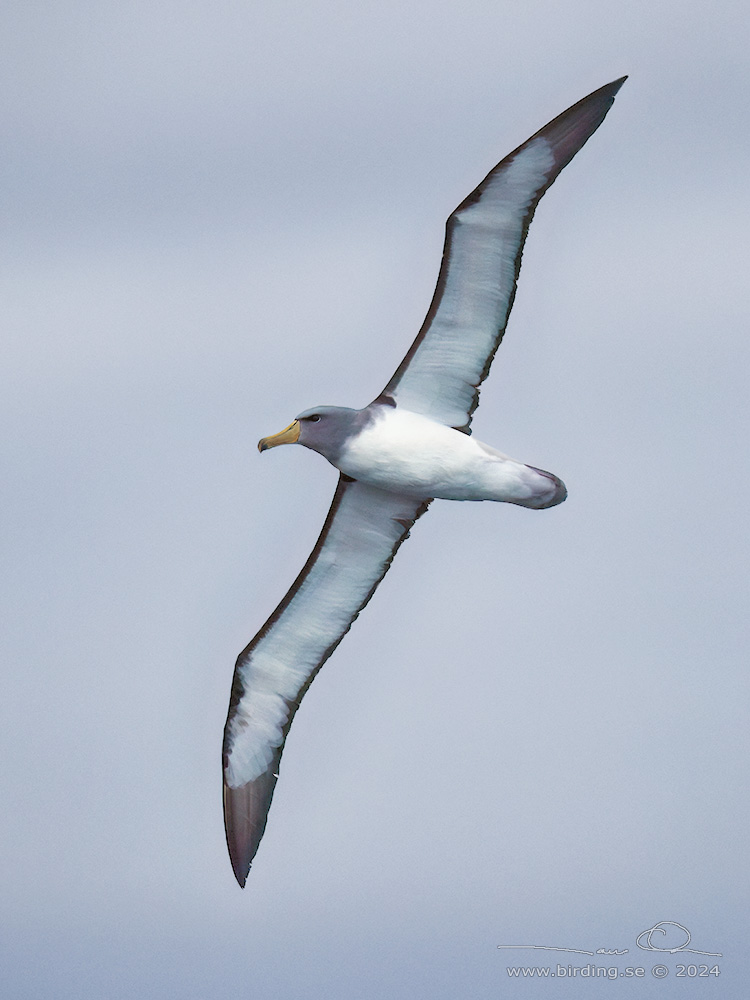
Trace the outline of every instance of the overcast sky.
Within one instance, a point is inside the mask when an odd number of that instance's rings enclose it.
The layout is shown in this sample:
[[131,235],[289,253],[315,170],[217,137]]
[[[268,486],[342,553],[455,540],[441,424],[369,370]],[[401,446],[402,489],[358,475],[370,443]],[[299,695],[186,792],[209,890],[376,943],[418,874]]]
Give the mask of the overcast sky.
[[[45,2],[7,3],[1,15],[2,235],[3,660],[0,729],[3,753],[0,900],[9,1000],[122,1000],[460,998],[686,995],[678,963],[719,962],[722,976],[701,979],[696,996],[735,997],[748,988],[747,701],[748,63],[747,8],[738,2],[425,2]],[[562,477],[570,490],[566,504],[541,513],[507,505],[435,503],[401,551],[381,589],[309,691],[288,740],[268,828],[244,892],[235,883],[223,841],[219,751],[234,659],[283,595],[318,537],[337,473],[304,448],[257,454],[255,443],[313,404],[366,405],[386,383],[417,331],[435,286],[446,216],[499,159],[577,99],[626,72],[630,75],[605,123],[544,198],[530,231],[516,305],[473,426],[479,439]],[[563,962],[645,967],[638,983],[509,980],[507,965],[555,965],[562,953],[496,949],[499,944],[629,950],[616,958],[565,953]],[[694,948],[724,957],[646,953],[635,938],[661,920],[688,927]]]

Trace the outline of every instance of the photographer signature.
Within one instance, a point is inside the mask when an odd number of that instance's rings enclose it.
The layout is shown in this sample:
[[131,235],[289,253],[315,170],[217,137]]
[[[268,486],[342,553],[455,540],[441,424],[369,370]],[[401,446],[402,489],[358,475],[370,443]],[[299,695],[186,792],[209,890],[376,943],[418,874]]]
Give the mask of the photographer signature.
[[[641,932],[636,939],[636,947],[645,951],[674,954],[683,952],[714,957],[723,957],[722,953],[709,952],[689,947],[692,937],[686,927],[674,921],[661,921]],[[595,951],[573,948],[537,945],[512,946],[498,945],[498,949],[507,950],[516,949],[542,950],[583,954],[591,956],[596,955],[617,956],[627,954],[629,949],[615,949],[599,948]],[[664,947],[668,942],[671,947]],[[671,943],[672,939],[677,943]]]

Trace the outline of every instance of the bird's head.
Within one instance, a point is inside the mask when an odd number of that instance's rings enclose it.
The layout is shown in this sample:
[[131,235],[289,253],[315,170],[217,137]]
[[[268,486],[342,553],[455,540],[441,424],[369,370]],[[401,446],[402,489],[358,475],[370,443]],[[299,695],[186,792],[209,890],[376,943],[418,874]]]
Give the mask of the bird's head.
[[358,423],[357,418],[361,411],[343,407],[321,406],[300,413],[291,424],[279,433],[261,439],[258,444],[259,452],[284,444],[299,444],[319,453],[332,462],[339,456],[345,440],[352,432],[356,432]]

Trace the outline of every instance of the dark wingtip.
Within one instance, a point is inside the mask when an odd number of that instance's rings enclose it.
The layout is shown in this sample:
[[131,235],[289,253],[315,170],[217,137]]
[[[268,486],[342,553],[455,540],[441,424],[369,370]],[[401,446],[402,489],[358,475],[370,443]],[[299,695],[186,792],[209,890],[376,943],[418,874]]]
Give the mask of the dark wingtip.
[[621,77],[595,90],[583,98],[571,107],[569,111],[587,102],[594,102],[598,99],[603,98],[613,100],[615,96],[628,78],[628,74]]
[[229,787],[225,782],[224,789],[224,814],[227,845],[234,874],[240,887],[244,888],[254,858],[265,830],[268,812],[278,775],[276,769],[279,762],[275,761],[271,768],[257,779],[237,788]]
[[599,88],[581,99],[542,128],[515,152],[519,152],[536,139],[543,138],[550,144],[555,160],[555,166],[549,178],[548,186],[577,153],[599,127],[614,103],[615,96],[628,77],[624,76]]
[[617,93],[624,83],[628,78],[627,74],[602,87],[599,91],[595,91],[594,93],[604,93],[608,92],[613,96]]

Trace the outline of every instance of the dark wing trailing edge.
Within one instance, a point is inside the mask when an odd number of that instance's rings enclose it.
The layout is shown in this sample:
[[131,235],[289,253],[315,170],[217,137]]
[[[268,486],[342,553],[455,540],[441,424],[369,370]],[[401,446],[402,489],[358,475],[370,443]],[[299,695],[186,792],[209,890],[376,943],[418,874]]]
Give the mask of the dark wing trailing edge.
[[471,417],[478,403],[479,387],[484,380],[503,335],[515,295],[524,241],[538,201],[562,170],[601,124],[626,76],[590,94],[549,123],[499,163],[449,217],[440,272],[434,296],[420,332],[383,393],[398,404],[450,426],[469,432]]
[[317,672],[338,645],[383,578],[397,550],[429,503],[352,481],[342,476],[320,537],[306,565],[278,607],[237,660],[224,739],[224,810],[227,841],[234,872],[242,887],[264,832],[286,736],[299,703]]

